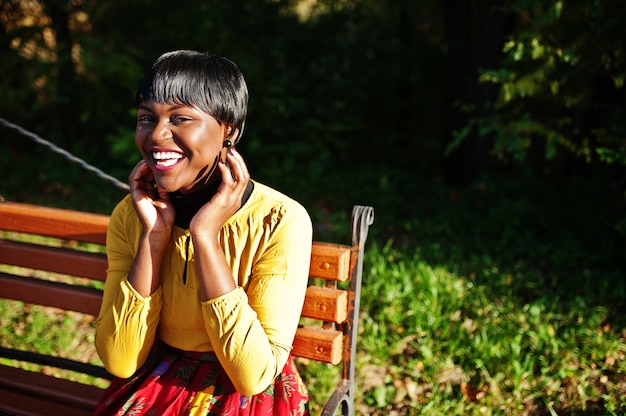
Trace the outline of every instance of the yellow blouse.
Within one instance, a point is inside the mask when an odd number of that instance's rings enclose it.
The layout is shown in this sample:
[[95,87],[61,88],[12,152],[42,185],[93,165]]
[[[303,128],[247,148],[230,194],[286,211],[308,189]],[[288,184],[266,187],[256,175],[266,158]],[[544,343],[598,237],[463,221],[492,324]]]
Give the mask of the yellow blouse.
[[295,201],[255,181],[254,189],[246,204],[222,227],[219,238],[238,287],[230,293],[204,302],[200,302],[194,255],[194,250],[189,231],[175,226],[163,261],[160,288],[149,297],[140,296],[126,279],[137,251],[142,227],[129,196],[122,200],[112,213],[107,235],[108,270],[102,306],[96,322],[96,348],[107,370],[117,377],[128,378],[145,362],[156,338],[173,347],[189,351],[214,351],[234,385],[241,394],[252,395],[263,391],[281,371],[291,350],[303,303],[308,277],[312,236],[311,221],[305,209]]

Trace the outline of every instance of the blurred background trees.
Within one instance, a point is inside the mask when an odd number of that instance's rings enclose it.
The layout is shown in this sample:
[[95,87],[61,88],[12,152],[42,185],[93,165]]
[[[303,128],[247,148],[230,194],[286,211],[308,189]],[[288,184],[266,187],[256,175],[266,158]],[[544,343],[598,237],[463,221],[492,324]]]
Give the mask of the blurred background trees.
[[[249,121],[240,150],[247,154],[252,174],[321,209],[335,210],[359,201],[392,210],[394,218],[410,218],[415,208],[415,183],[468,187],[490,176],[513,175],[560,183],[567,178],[580,175],[612,187],[613,207],[623,204],[625,147],[624,49],[626,5],[617,0],[579,0],[571,2],[540,0],[477,1],[285,0],[193,0],[173,4],[168,0],[0,0],[0,115],[63,147],[123,180],[138,157],[132,138],[134,126],[134,90],[143,71],[164,51],[179,48],[197,49],[223,55],[235,61],[246,75],[251,93]],[[89,189],[110,200],[108,189],[4,127],[0,130],[0,162],[6,179],[0,192],[15,200],[61,188],[89,206]]]

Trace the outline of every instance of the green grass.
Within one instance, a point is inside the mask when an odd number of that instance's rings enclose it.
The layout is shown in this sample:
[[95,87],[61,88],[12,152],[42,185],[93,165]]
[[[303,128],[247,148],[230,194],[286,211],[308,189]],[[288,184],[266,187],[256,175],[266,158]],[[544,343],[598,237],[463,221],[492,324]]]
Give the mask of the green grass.
[[[26,351],[30,351],[69,358],[101,366],[101,362],[97,356],[93,342],[93,317],[79,313],[62,311],[55,308],[46,307],[35,305],[26,305],[21,302],[2,299],[0,303],[0,345],[4,347],[13,347]],[[84,383],[105,387],[108,381],[65,370],[29,363],[20,362],[12,359],[0,358],[0,363],[33,371],[43,372],[50,375]]]
[[514,278],[503,276],[509,287],[508,292],[478,283],[476,278],[463,276],[443,267],[430,267],[421,257],[419,251],[408,253],[397,250],[390,245],[382,247],[374,245],[367,251],[361,321],[362,331],[359,346],[359,402],[364,414],[477,414],[589,414],[596,409],[602,414],[622,414],[626,409],[626,344],[622,327],[617,333],[607,320],[608,308],[588,305],[578,297],[573,304],[559,302],[558,298],[547,296],[522,304],[514,293]]
[[[596,182],[583,177],[571,177],[556,183],[518,178],[490,178],[464,190],[394,180],[373,186],[377,182],[364,177],[363,189],[372,193],[361,200],[380,201],[366,251],[363,284],[361,324],[357,363],[358,407],[362,415],[626,415],[626,284],[622,275],[625,268],[624,201],[606,178]],[[310,375],[320,392],[313,397],[323,397],[325,369],[313,368]]]

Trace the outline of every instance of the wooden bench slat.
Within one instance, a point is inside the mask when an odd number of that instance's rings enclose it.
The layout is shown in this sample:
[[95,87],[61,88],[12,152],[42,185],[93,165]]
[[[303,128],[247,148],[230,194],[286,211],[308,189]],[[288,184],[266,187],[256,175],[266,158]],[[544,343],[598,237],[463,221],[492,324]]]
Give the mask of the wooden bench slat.
[[306,295],[301,316],[320,320],[327,322],[341,323],[345,321],[347,317],[347,291],[328,287],[309,286],[306,291]]
[[[27,394],[10,390],[4,390],[0,385],[0,416],[56,416],[60,415],[67,416],[92,416],[94,407],[90,410],[75,407],[69,404],[62,403],[58,403],[54,400],[47,397],[31,397],[31,393]],[[37,383],[37,380],[28,380],[33,383]],[[62,388],[61,385],[56,388]]]
[[343,333],[337,330],[311,327],[299,327],[293,345],[292,355],[296,356],[333,364],[337,364],[342,360],[343,344]]
[[4,240],[0,240],[0,264],[4,264],[17,266],[69,275],[79,277],[84,277],[95,280],[102,281],[106,279],[107,260],[105,254],[82,252],[74,250],[56,247],[50,247]]
[[333,281],[344,281],[348,279],[350,271],[350,256],[351,248],[347,246],[328,243],[313,242],[312,249],[310,271],[309,273],[311,277],[318,277]]
[[114,377],[102,366],[59,356],[10,348],[0,347],[0,357],[18,361],[27,362],[44,366],[53,367],[60,369],[67,370],[100,378],[109,380]]
[[91,213],[43,207],[27,204],[7,202],[0,202],[0,229],[12,231],[28,233],[77,241],[100,244],[104,245],[106,241],[106,230],[110,219],[106,215]]
[[19,300],[24,302],[59,308],[94,315],[98,315],[101,302],[101,291],[97,289],[66,284],[58,282],[47,281],[30,277],[16,276],[5,273],[0,273],[0,298],[14,299]]
[[[41,235],[70,240],[100,244],[104,245],[106,241],[106,230],[110,219],[106,215],[69,210],[43,207],[27,204],[7,202],[0,202],[0,229],[10,231]],[[310,271],[311,276],[324,278],[330,280],[343,281],[348,278],[350,267],[350,247],[342,245],[328,243],[314,242],[312,246],[312,251]]]
[[102,390],[97,387],[52,377],[42,374],[11,367],[0,365],[0,389],[4,406],[9,406],[18,414],[48,415],[52,416],[65,415],[70,416],[90,415],[97,401],[102,394]]

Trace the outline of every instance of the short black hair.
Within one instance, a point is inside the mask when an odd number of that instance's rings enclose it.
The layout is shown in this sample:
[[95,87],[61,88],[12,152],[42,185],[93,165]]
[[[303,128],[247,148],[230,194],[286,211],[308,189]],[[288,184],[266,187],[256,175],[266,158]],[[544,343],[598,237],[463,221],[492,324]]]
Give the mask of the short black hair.
[[138,87],[136,95],[137,105],[150,101],[161,103],[176,103],[197,107],[213,117],[220,123],[232,124],[232,134],[238,132],[237,136],[233,138],[234,143],[238,142],[242,135],[247,114],[248,96],[248,89],[243,75],[237,66],[230,60],[211,54],[188,50],[178,50],[162,54],[154,63],[151,68],[144,76]]

